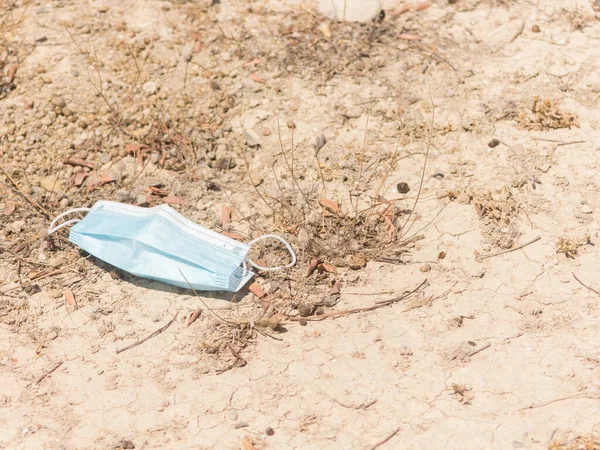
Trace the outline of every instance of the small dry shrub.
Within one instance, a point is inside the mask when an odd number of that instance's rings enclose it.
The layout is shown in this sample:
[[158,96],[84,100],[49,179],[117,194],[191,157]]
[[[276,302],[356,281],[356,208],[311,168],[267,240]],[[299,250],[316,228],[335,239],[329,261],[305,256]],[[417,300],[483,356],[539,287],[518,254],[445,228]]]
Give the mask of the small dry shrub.
[[397,42],[395,25],[392,20],[375,20],[367,24],[359,23],[349,23],[330,21],[305,11],[297,11],[289,16],[283,21],[279,30],[285,52],[282,66],[295,73],[308,70],[311,76],[317,76],[327,80],[340,73],[355,75],[366,73],[385,64],[385,58],[381,57],[381,49],[391,50]]
[[567,442],[562,443],[555,440],[550,443],[547,450],[600,450],[600,436],[579,436],[574,439]]
[[564,254],[568,258],[573,258],[578,255],[579,249],[585,245],[590,243],[591,235],[585,235],[584,237],[576,238],[560,237],[556,243],[557,247],[557,252]]
[[547,99],[542,99],[536,96],[530,110],[519,112],[519,124],[524,128],[530,130],[540,130],[549,129],[570,128],[573,126],[579,126],[578,117],[574,114],[563,111],[559,108],[557,104]]
[[504,249],[508,249],[512,247],[521,233],[516,222],[519,208],[508,187],[506,187],[502,190],[495,193],[488,191],[474,196],[473,203],[478,214],[484,225],[483,235],[486,235],[494,246]]

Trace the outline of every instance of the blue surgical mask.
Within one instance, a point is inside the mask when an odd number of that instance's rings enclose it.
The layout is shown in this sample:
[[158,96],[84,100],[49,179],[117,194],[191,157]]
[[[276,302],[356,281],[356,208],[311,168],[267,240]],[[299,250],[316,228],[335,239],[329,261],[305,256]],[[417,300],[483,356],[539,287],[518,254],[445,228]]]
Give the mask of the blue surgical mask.
[[[54,219],[50,225],[49,235],[61,228],[75,223],[69,234],[70,241],[90,254],[112,265],[137,276],[160,281],[173,285],[203,291],[225,291],[236,292],[251,279],[254,273],[247,268],[248,264],[259,270],[273,271],[292,267],[296,261],[296,256],[288,243],[281,237],[274,235],[266,235],[245,244],[212,231],[190,221],[167,205],[145,208],[108,201],[99,201],[91,208],[78,208],[65,212]],[[260,266],[249,259],[248,254],[252,244],[267,238],[277,239],[284,243],[292,257],[291,263],[284,266],[268,268]],[[57,221],[69,213],[88,212],[84,219],[72,219],[56,226]]]

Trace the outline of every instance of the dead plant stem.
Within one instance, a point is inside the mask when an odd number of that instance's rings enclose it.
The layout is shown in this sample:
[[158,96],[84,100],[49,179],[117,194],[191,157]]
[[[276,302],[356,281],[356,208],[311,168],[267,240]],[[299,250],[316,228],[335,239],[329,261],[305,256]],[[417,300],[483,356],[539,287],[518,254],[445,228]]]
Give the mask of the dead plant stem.
[[581,281],[572,271],[572,274],[576,281],[577,281],[584,287],[591,291],[600,296],[600,291],[597,290],[587,285]]
[[386,437],[385,438],[369,448],[369,450],[374,450],[380,447],[386,443],[391,439],[399,432],[401,428],[399,427],[393,431]]
[[126,347],[117,350],[116,353],[119,354],[125,351],[138,346],[150,339],[160,334],[166,330],[175,320],[178,314],[176,312],[172,319],[165,325],[159,329],[155,331],[146,337]]
[[536,242],[542,238],[540,236],[536,236],[536,237],[525,243],[516,247],[503,251],[498,252],[493,254],[483,255],[477,255],[475,260],[479,261],[483,260],[497,256],[513,252],[523,248]]
[[416,198],[412,208],[405,222],[403,227],[401,229],[402,237],[406,236],[412,227],[412,224],[405,230],[409,222],[412,215],[413,215],[419,201],[423,186],[428,159],[429,154],[432,142],[435,120],[435,107],[432,96],[431,92],[431,88],[429,88],[429,96],[432,109],[430,129],[426,151],[418,190]]

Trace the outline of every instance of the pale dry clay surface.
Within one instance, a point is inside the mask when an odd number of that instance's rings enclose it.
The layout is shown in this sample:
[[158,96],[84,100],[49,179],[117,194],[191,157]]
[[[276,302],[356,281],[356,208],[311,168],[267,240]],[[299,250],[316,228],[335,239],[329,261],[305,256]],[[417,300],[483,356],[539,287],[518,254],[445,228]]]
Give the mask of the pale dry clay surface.
[[[580,435],[594,435],[600,421],[600,297],[573,279],[572,271],[589,286],[600,288],[597,222],[600,206],[598,194],[600,25],[589,1],[435,1],[425,10],[391,14],[400,4],[385,3],[390,34],[368,49],[372,54],[315,63],[286,49],[286,26],[301,35],[316,30],[290,18],[311,19],[315,4],[226,1],[214,6],[175,2],[66,1],[29,3],[22,21],[6,35],[12,53],[1,57],[18,64],[14,87],[0,97],[0,146],[2,165],[31,196],[51,206],[41,182],[52,176],[71,180],[78,170],[59,163],[72,155],[113,171],[114,187],[100,187],[113,198],[144,202],[147,186],[157,183],[187,204],[175,207],[189,217],[213,229],[221,224],[220,204],[232,203],[245,215],[268,216],[268,209],[250,193],[244,159],[265,193],[278,193],[270,165],[276,158],[284,189],[291,189],[275,128],[278,114],[284,145],[290,146],[292,120],[300,185],[307,190],[321,185],[312,147],[316,134],[324,133],[328,142],[320,151],[328,192],[350,210],[346,191],[357,171],[367,117],[369,125],[366,159],[370,164],[390,156],[403,122],[401,154],[418,153],[396,165],[381,195],[397,198],[396,183],[404,181],[412,188],[404,207],[412,208],[429,135],[432,141],[415,228],[424,234],[401,265],[371,261],[360,271],[341,268],[342,296],[333,310],[367,306],[394,296],[357,294],[408,290],[429,279],[420,299],[365,313],[301,325],[291,323],[277,341],[261,335],[241,352],[248,364],[217,374],[224,363],[206,353],[201,344],[208,313],[186,328],[187,315],[202,304],[188,292],[142,280],[110,275],[108,267],[85,260],[71,249],[62,233],[58,251],[38,241],[27,259],[49,264],[78,261],[88,275],[73,286],[78,306],[65,305],[61,293],[76,272],[39,282],[39,292],[16,289],[2,295],[0,342],[0,447],[10,449],[107,449],[126,439],[138,449],[239,449],[247,436],[257,449],[368,449],[398,430],[381,448],[416,449],[541,449]],[[196,145],[199,174],[238,189],[211,191],[200,177],[194,178],[174,152],[161,164],[158,150],[135,183],[120,181],[136,164],[124,148],[146,136],[159,118],[175,122]],[[2,180],[1,195],[17,205],[3,204],[2,233],[3,250],[26,231],[39,233],[48,222]],[[576,117],[576,125],[556,129],[537,123],[532,108],[536,95],[561,109],[548,123]],[[4,250],[0,267],[4,288],[13,288],[31,267]],[[126,111],[128,136],[118,134],[106,119],[113,109]],[[162,334],[118,355],[115,351],[144,337],[168,322],[177,311],[179,317]],[[491,207],[487,191],[511,219],[497,224],[477,206]],[[559,238],[582,241],[573,259],[560,252]],[[475,253],[490,254],[531,242],[517,251],[476,261]],[[231,307],[226,295],[206,297],[212,308]],[[242,129],[252,130],[261,147],[245,147]],[[69,207],[63,196],[56,194],[54,212]],[[436,126],[428,132],[434,101]],[[237,306],[253,301],[246,293]]]

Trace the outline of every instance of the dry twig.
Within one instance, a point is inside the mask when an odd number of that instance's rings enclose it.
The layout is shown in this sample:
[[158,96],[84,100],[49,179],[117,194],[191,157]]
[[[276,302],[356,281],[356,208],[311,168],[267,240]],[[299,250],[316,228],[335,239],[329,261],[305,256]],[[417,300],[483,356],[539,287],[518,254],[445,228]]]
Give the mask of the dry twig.
[[356,405],[344,403],[334,398],[332,398],[333,401],[339,405],[343,407],[348,409],[365,410],[377,402],[377,400],[376,399]]
[[145,338],[138,341],[128,346],[121,349],[119,349],[115,352],[118,354],[125,351],[140,345],[150,339],[160,334],[166,330],[175,320],[177,316],[177,312],[174,316],[166,325],[155,331],[151,334]]
[[600,296],[600,292],[597,290],[585,284],[572,272],[572,274],[576,281],[577,281],[584,287],[591,291]]
[[315,315],[304,317],[288,317],[286,318],[292,321],[320,321],[325,319],[343,316],[356,313],[370,311],[391,305],[404,300],[426,285],[427,279],[423,280],[417,287],[410,291],[406,291],[398,297],[388,300],[378,302],[375,304],[368,307],[349,309],[351,310],[337,311],[320,315]]
[[600,392],[595,393],[584,393],[576,394],[569,396],[559,398],[544,402],[527,406],[513,411],[513,414],[517,412],[543,407],[551,404],[568,400],[575,399],[600,399]]
[[399,427],[398,427],[385,438],[368,449],[370,450],[374,450],[380,447],[391,439],[399,432],[401,428]]
[[65,361],[61,361],[58,363],[49,370],[43,374],[36,380],[36,384],[40,384],[44,379],[55,371],[60,367],[61,367],[64,362]]
[[51,218],[53,216],[45,209],[36,201],[21,189],[16,182],[6,171],[1,165],[0,169],[4,174],[7,178],[24,198],[41,211],[47,218]]
[[516,251],[536,242],[542,238],[540,236],[536,236],[536,237],[525,243],[516,247],[506,250],[491,254],[483,255],[480,254],[476,256],[476,260],[479,261],[501,255],[509,253]]

